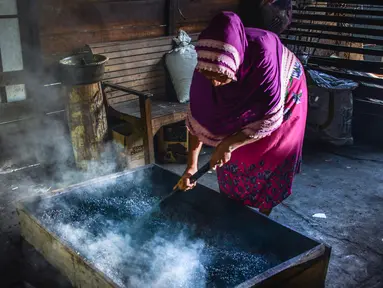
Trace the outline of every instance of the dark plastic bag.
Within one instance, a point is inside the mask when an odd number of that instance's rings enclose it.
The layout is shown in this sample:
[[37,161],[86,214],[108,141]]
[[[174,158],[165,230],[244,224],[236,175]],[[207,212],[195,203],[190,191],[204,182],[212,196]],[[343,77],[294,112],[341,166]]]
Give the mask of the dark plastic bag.
[[358,87],[358,83],[351,80],[337,78],[322,72],[314,70],[307,70],[309,77],[308,81],[309,99],[309,108],[307,124],[307,138],[323,141],[338,146],[349,145],[353,144],[352,128],[353,106],[353,90]]

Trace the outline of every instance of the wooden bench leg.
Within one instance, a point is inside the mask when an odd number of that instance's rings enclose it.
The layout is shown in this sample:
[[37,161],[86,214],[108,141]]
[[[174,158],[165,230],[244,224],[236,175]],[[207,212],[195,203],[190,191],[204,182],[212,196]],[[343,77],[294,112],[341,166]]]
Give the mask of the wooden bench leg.
[[144,128],[144,136],[143,141],[144,139],[145,155],[145,164],[150,164],[155,162],[154,157],[154,149],[153,136],[154,138],[152,127],[151,106],[151,100],[148,98],[139,97],[140,110],[141,118]]

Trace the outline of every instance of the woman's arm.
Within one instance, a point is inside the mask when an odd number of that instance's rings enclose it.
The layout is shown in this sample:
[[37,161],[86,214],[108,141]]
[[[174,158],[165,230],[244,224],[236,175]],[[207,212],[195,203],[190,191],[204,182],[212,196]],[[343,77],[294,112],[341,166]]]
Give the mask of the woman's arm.
[[216,148],[211,158],[210,163],[211,167],[215,170],[216,166],[221,166],[229,161],[231,157],[231,153],[237,149],[243,146],[257,141],[262,138],[252,138],[247,135],[241,131],[235,134],[224,139]]
[[202,146],[202,142],[197,138],[199,137],[195,136],[189,132],[189,149],[187,166],[185,171],[183,175],[176,185],[175,185],[173,189],[177,189],[184,190],[184,191],[189,190],[195,187],[196,183],[191,183],[190,178],[190,177],[197,172],[198,168],[198,159]]
[[194,135],[189,132],[189,150],[188,157],[187,170],[197,170],[198,166],[198,158],[202,147],[202,143],[198,138],[198,137]]
[[232,152],[241,147],[251,143],[255,142],[259,140],[258,138],[252,138],[247,135],[241,131],[224,139],[220,145],[222,145],[226,147],[228,151]]

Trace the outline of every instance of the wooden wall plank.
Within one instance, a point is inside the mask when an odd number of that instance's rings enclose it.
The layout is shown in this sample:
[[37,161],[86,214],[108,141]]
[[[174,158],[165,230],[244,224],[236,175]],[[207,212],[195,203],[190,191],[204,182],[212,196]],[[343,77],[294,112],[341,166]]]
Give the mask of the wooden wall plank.
[[113,58],[128,57],[136,55],[141,55],[150,53],[163,52],[163,54],[166,52],[170,51],[172,49],[172,45],[166,45],[164,46],[157,46],[153,47],[143,48],[128,50],[119,51],[108,53],[101,53],[104,55],[112,59]]
[[182,13],[178,13],[177,22],[177,26],[180,27],[187,25],[187,23],[194,23],[198,22],[207,23],[218,13],[221,11],[232,11],[237,12],[240,0],[203,0],[199,1],[179,0],[178,10]]
[[159,83],[161,84],[165,84],[165,74],[164,76],[162,72],[162,75],[153,75],[153,77],[149,78],[144,78],[131,81],[123,82],[118,82],[120,85],[131,88],[144,86],[151,87],[147,85],[150,85]]
[[158,37],[164,34],[164,27],[158,26],[143,26],[139,27],[129,26],[125,26],[114,29],[80,32],[74,31],[70,33],[64,34],[46,36],[42,35],[41,38],[41,42],[43,53],[49,60],[50,56],[56,56],[52,59],[57,60],[60,56],[69,54],[75,49],[82,47],[87,44],[95,43],[99,42],[116,41],[129,39]]
[[122,70],[114,72],[106,73],[104,75],[104,79],[108,81],[113,80],[111,79],[117,78],[124,77],[137,74],[149,72],[163,69],[162,67],[154,66],[144,66],[146,67],[135,68],[137,69]]
[[109,66],[123,64],[141,61],[144,60],[153,60],[157,59],[158,60],[162,59],[164,52],[158,52],[156,53],[149,53],[149,54],[133,56],[128,58],[117,58],[109,59],[106,66]]
[[[239,0],[203,0],[199,1],[181,0],[177,1],[161,0],[111,1],[99,0],[38,0],[39,4],[41,44],[45,61],[49,63],[56,61],[61,56],[69,53],[73,50],[87,44],[120,41],[144,38],[150,38],[162,36],[169,32],[169,15],[166,9],[173,8],[174,24],[170,23],[176,27],[172,29],[186,28],[187,32],[200,32],[214,15],[220,11],[225,10],[237,11]],[[106,49],[113,49],[112,46]]]
[[[161,76],[164,74],[163,71],[159,70],[155,71],[149,71],[145,73],[134,74],[132,75],[116,78],[112,79],[108,79],[108,83],[117,84],[123,83],[138,82],[139,80],[148,79],[155,77]],[[123,85],[126,86],[128,85]]]
[[185,31],[188,33],[196,33],[201,31],[206,28],[209,23],[208,21],[197,21],[195,22],[181,23],[177,23],[177,28]]
[[131,43],[127,42],[123,42],[119,44],[115,44],[111,43],[111,45],[102,47],[94,48],[92,46],[92,48],[93,53],[109,53],[119,51],[131,50],[136,49],[145,49],[153,47],[164,46],[168,47],[168,46],[172,45],[172,41],[169,39],[164,39],[160,38],[157,40],[153,40],[153,44],[147,41],[141,42],[135,42]]
[[40,24],[40,35],[42,51],[46,65],[53,63],[63,56],[70,54],[70,52],[87,44],[118,41],[124,41],[134,39],[164,36],[166,28],[166,20],[165,16],[166,0],[109,1],[97,0],[38,0],[39,4]]
[[86,30],[93,31],[104,29],[111,26],[122,25],[147,26],[147,23],[156,24],[166,24],[165,13],[165,0],[112,1],[108,1],[96,0],[92,1],[88,0],[40,0],[41,6],[40,12],[43,16],[40,27],[42,35],[54,35]]
[[[135,39],[137,40],[117,41],[109,42],[95,43],[91,45],[92,49],[104,48],[107,47],[112,46],[129,44],[130,45],[134,45],[138,44],[144,47],[149,47],[147,41],[148,43],[148,39]],[[155,37],[150,39],[152,41],[164,41],[164,43],[166,43],[171,44],[173,39],[161,37]],[[198,36],[198,34],[192,34],[188,35],[192,38],[192,42],[197,40]]]
[[[116,77],[120,76],[125,75],[125,72],[124,72],[120,70],[127,70],[132,69],[149,66],[153,66],[160,65],[160,59],[149,59],[151,60],[147,60],[128,63],[124,63],[105,67],[105,73],[106,71],[104,78],[107,79],[111,77]],[[119,73],[113,74],[108,74],[112,72],[117,72]],[[117,71],[121,71],[122,72],[119,72]]]

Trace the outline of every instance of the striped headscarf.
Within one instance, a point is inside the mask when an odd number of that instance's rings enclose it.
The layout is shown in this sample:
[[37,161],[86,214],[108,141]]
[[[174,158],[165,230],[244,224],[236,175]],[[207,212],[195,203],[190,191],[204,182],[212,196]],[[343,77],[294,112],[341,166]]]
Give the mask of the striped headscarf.
[[[216,16],[209,27],[202,32],[196,45],[196,47],[198,58],[197,70],[205,70],[214,72],[228,76],[231,80],[237,80],[236,74],[237,74],[239,67],[243,62],[244,54],[247,44],[245,29],[241,21],[237,15],[231,12],[223,12]],[[221,28],[225,26],[225,30]]]

